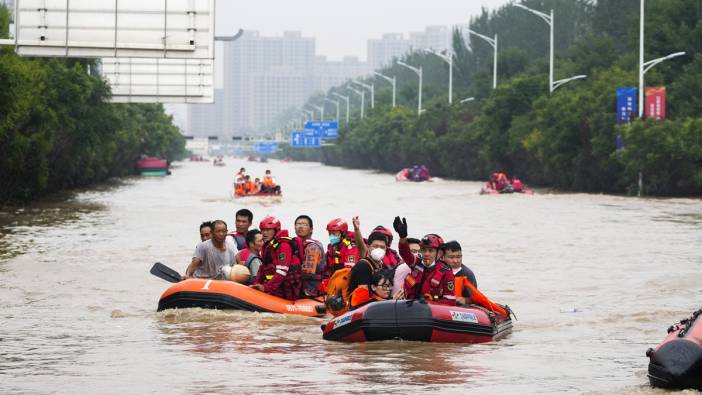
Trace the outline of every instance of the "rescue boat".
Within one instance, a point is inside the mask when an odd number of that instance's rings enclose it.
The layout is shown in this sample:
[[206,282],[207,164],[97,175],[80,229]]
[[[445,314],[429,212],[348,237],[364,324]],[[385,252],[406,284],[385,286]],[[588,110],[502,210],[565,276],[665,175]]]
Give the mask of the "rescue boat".
[[655,349],[649,348],[646,353],[650,360],[648,367],[648,375],[651,386],[672,389],[691,389],[702,390],[702,308],[693,313],[692,317],[683,320],[668,328],[668,335]]
[[371,303],[334,318],[322,327],[323,339],[346,342],[354,342],[377,341],[397,339],[416,341],[455,343],[482,343],[500,339],[510,333],[512,328],[511,319],[476,306],[452,306],[430,303],[423,300],[388,300]]
[[236,193],[236,190],[233,194],[234,198],[238,198],[257,197],[282,197],[282,193],[278,192],[279,193],[273,192],[260,192],[248,194],[244,194]]
[[155,157],[144,157],[136,162],[135,166],[137,173],[143,176],[164,176],[170,174],[168,160],[162,159]]
[[257,312],[268,312],[319,317],[327,314],[323,301],[312,299],[300,299],[293,301],[271,295],[232,281],[203,279],[187,279],[174,284],[161,295],[158,305],[158,312],[167,309],[196,307],[214,309],[230,309]]
[[517,193],[521,193],[529,195],[533,195],[535,193],[531,190],[526,188],[520,191],[516,191],[512,189],[507,189],[500,191],[491,187],[489,183],[486,183],[481,189],[480,194],[482,195],[487,194],[491,195],[506,194]]

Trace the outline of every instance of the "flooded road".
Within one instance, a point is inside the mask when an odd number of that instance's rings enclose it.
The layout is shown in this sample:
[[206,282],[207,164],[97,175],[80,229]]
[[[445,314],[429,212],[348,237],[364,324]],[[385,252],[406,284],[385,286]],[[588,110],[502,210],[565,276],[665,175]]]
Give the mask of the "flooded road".
[[[391,175],[327,167],[314,163],[252,163],[228,160],[228,167],[215,167],[210,163],[182,163],[166,178],[132,178],[0,214],[0,393],[354,393],[659,393],[647,386],[645,350],[663,340],[667,327],[702,305],[702,201],[691,199],[646,199],[584,194],[555,194],[479,196],[480,183],[437,180],[433,183],[396,183]],[[481,290],[496,301],[510,305],[517,315],[513,333],[502,341],[480,345],[431,344],[395,341],[363,344],[341,344],[321,340],[320,319],[240,312],[185,310],[156,313],[158,297],[170,284],[148,273],[156,260],[183,272],[199,239],[198,226],[203,220],[224,219],[233,229],[234,211],[245,206],[254,212],[254,225],[267,214],[277,215],[292,233],[295,216],[308,213],[315,221],[315,237],[327,243],[324,226],[331,218],[360,215],[364,232],[379,224],[390,227],[395,214],[407,217],[411,237],[433,232],[462,243],[465,263],[476,273]],[[270,168],[285,192],[282,200],[230,199],[231,181],[240,165],[256,176]]]

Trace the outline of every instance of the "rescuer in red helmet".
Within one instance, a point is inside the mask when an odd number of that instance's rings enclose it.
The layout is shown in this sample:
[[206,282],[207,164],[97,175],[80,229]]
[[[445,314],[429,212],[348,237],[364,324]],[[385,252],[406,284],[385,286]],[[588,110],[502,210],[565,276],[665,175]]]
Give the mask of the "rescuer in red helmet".
[[281,230],[281,222],[273,216],[267,216],[261,220],[259,227],[263,236],[264,243],[261,253],[263,263],[260,267],[254,283],[251,287],[288,300],[294,300],[300,297],[302,287],[301,264],[299,257],[293,251],[294,245],[286,230]]
[[410,274],[405,277],[403,292],[399,292],[395,297],[409,299],[425,298],[429,301],[449,305],[456,305],[454,286],[454,275],[450,267],[442,261],[439,251],[444,242],[440,236],[435,234],[427,234],[420,241],[421,258],[415,256],[411,253],[407,239],[407,224],[406,219],[398,217],[394,219],[393,226],[400,237],[399,246],[400,255],[411,269]]
[[337,270],[346,267],[352,267],[359,261],[359,253],[358,249],[353,241],[353,233],[348,232],[348,224],[340,218],[332,219],[328,224],[326,228],[329,234],[330,243],[327,248],[326,256],[325,279],[329,278]]

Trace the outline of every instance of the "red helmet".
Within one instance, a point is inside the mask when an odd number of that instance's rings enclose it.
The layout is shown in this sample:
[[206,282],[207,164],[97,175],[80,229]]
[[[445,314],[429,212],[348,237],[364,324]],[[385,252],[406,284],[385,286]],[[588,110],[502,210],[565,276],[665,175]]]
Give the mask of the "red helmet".
[[332,220],[328,223],[326,228],[328,232],[337,231],[341,231],[343,235],[344,234],[348,231],[348,224],[340,218],[337,218]]
[[266,216],[266,217],[262,219],[259,225],[259,229],[261,230],[268,229],[274,229],[277,231],[281,229],[281,223],[276,217],[272,216]]
[[388,244],[391,244],[393,239],[393,234],[390,230],[386,228],[381,225],[379,225],[374,228],[371,232],[371,234],[375,233],[379,233],[383,235],[387,238],[388,242]]
[[420,243],[420,247],[429,248],[434,248],[438,249],[443,243],[444,245],[444,241],[439,235],[433,234],[427,234],[421,239]]

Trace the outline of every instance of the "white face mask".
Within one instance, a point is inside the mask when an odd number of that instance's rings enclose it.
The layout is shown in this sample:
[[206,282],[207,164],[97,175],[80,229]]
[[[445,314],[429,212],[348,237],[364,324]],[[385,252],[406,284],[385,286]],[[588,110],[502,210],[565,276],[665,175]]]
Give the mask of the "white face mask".
[[378,262],[382,261],[383,257],[385,256],[386,252],[384,249],[380,248],[374,248],[370,253],[371,258],[376,261]]

